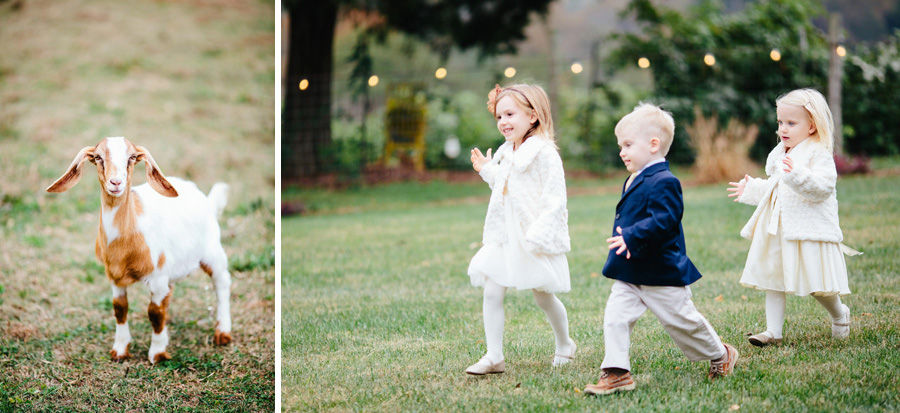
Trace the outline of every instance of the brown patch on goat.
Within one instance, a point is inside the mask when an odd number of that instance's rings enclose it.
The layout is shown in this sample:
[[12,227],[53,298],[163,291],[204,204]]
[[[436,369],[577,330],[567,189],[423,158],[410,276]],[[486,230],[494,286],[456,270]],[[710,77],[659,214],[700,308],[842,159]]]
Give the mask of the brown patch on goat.
[[210,276],[214,275],[213,274],[211,267],[207,264],[203,262],[200,262],[200,268],[206,273]]
[[128,300],[126,295],[122,295],[113,299],[113,303],[114,313],[116,318],[117,324],[122,324],[126,323],[127,319],[128,307]]
[[119,287],[125,287],[141,279],[155,269],[150,255],[150,251],[145,242],[143,235],[139,233],[134,234],[122,234],[105,249],[104,253],[107,277]]
[[118,354],[116,350],[111,350],[110,353],[112,360],[118,362],[122,362],[126,359],[131,357],[131,354],[129,353],[130,343],[125,346],[127,347],[126,348],[124,354],[120,355]]
[[[120,234],[117,238],[107,245],[107,238],[101,221],[96,247],[97,256],[105,266],[107,277],[118,286],[125,287],[141,279],[155,269],[149,250],[142,233],[137,228],[136,217],[143,212],[141,200],[133,193],[129,193],[125,198],[126,200],[116,213],[113,219],[113,224],[118,230]],[[161,258],[164,263],[164,257]]]
[[156,354],[154,358],[154,364],[163,361],[171,359],[171,357],[166,350],[164,352]]
[[162,268],[166,261],[165,254],[161,252],[157,263],[157,268]]
[[217,321],[214,336],[214,343],[217,345],[227,345],[232,341],[232,337],[230,333],[223,332],[218,329],[218,323]]
[[166,313],[172,293],[171,286],[170,290],[159,306],[151,301],[148,308],[148,318],[149,318],[155,334],[160,334],[165,327],[166,319]]

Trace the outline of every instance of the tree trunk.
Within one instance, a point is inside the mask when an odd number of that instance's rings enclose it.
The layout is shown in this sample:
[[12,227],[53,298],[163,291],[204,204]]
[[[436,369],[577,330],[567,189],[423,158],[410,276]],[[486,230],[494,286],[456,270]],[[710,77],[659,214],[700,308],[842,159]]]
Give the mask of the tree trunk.
[[842,58],[837,53],[836,49],[841,43],[842,33],[841,28],[840,15],[836,13],[831,13],[829,17],[829,30],[828,34],[829,38],[830,54],[828,77],[828,102],[832,113],[834,124],[833,142],[835,155],[844,155],[844,147],[842,133],[842,105],[841,92],[843,72],[843,63]]
[[[326,171],[328,162],[326,150],[331,145],[331,88],[333,65],[333,41],[338,9],[337,2],[333,0],[286,2],[290,16],[289,52],[287,69],[285,102],[282,115],[282,179],[288,181],[318,175]],[[301,84],[305,79],[308,83],[305,90],[301,90]]]

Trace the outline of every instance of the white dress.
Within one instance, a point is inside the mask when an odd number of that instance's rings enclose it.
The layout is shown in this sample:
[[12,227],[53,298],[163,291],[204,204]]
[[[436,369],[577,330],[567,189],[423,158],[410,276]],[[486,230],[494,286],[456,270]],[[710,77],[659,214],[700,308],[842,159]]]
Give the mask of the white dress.
[[850,294],[846,265],[840,243],[816,241],[793,241],[784,239],[780,210],[777,200],[777,191],[772,191],[772,196],[766,201],[766,206],[761,212],[754,228],[752,240],[747,260],[740,282],[743,286],[760,290],[779,291],[800,296],[813,295],[822,296]]
[[525,247],[525,236],[517,218],[509,194],[505,190],[503,198],[507,237],[507,242],[485,244],[472,259],[467,271],[473,286],[479,287],[484,286],[487,277],[501,286],[519,289],[533,289],[553,293],[570,291],[570,277],[568,263],[565,254],[555,254],[531,253]]

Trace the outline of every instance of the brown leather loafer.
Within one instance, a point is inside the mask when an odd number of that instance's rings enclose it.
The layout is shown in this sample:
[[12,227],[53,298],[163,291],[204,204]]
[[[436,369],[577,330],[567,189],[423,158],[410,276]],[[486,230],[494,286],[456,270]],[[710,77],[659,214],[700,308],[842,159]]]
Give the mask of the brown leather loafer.
[[584,390],[584,394],[603,395],[611,394],[620,391],[629,391],[635,389],[636,385],[630,372],[626,372],[622,374],[615,374],[608,371],[604,371],[600,379],[596,385],[592,384],[587,385]]

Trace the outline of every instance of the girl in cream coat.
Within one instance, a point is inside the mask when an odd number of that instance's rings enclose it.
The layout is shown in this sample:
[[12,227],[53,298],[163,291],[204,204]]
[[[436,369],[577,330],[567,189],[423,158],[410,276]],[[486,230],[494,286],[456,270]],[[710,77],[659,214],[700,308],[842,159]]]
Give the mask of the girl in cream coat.
[[472,284],[484,287],[483,312],[487,352],[478,362],[466,369],[467,373],[475,375],[502,373],[505,369],[502,347],[504,320],[503,300],[507,288],[531,289],[538,305],[543,309],[554,332],[556,347],[552,365],[557,366],[571,362],[577,347],[569,336],[566,309],[554,293],[570,291],[569,269],[565,253],[571,249],[567,223],[566,192],[563,166],[555,144],[549,101],[545,92],[538,86],[519,84],[501,89],[498,85],[489,95],[488,109],[496,117],[498,128],[507,140],[492,157],[490,148],[485,157],[478,148],[472,150],[473,167],[489,185],[492,191],[484,227],[483,246],[472,259],[468,271]]
[[766,291],[767,331],[748,337],[750,343],[757,346],[781,343],[786,294],[803,296],[812,295],[828,310],[832,318],[832,335],[837,338],[847,338],[850,327],[850,309],[841,302],[840,296],[850,294],[844,252],[850,255],[859,254],[841,244],[843,237],[839,224],[836,190],[837,174],[833,158],[833,123],[831,113],[823,96],[813,89],[799,89],[776,99],[779,143],[768,156],[766,164],[767,179],[746,177],[729,189],[737,202],[758,206],[740,234],[752,241],[740,283],[744,286]]

